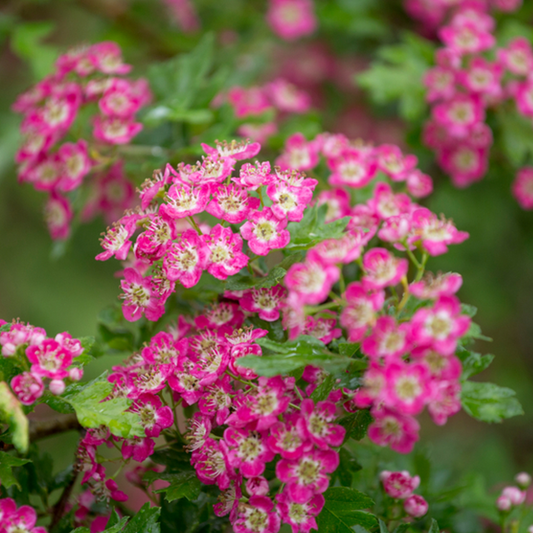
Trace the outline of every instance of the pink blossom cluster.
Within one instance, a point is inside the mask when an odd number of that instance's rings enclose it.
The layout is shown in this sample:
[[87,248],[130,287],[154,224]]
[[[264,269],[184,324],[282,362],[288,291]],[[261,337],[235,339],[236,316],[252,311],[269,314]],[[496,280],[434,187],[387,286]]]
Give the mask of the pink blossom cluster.
[[314,11],[314,4],[313,0],[269,0],[268,12],[266,18],[269,25],[276,35],[287,41],[293,41],[313,33],[317,26],[317,20]]
[[508,486],[504,487],[496,501],[496,506],[499,511],[503,513],[510,512],[512,509],[521,505],[526,501],[526,490],[531,484],[531,476],[525,472],[521,472],[515,476],[515,481],[518,486]]
[[428,510],[428,505],[425,499],[419,495],[413,494],[413,492],[418,486],[421,479],[417,476],[412,477],[408,471],[398,471],[394,472],[384,471],[380,473],[380,480],[382,481],[383,487],[387,495],[396,500],[403,500],[403,506],[406,513],[410,516],[417,518],[424,516]]
[[486,10],[492,9],[504,12],[511,12],[517,10],[522,4],[522,0],[405,0],[404,5],[405,9],[411,17],[419,21],[424,32],[430,34],[436,32],[445,22],[448,17],[457,9],[467,8],[472,6]]
[[[423,136],[425,144],[435,151],[439,165],[449,175],[456,186],[465,187],[483,178],[487,171],[490,149],[493,139],[492,131],[486,122],[487,111],[500,107],[507,101],[512,101],[520,114],[529,119],[533,118],[533,84],[528,76],[533,65],[533,50],[528,40],[522,37],[513,38],[504,48],[498,48],[494,37],[495,21],[488,12],[489,6],[482,2],[466,2],[456,6],[448,23],[439,29],[439,36],[445,46],[436,52],[436,65],[425,74],[424,83],[427,88],[427,99],[432,107],[430,120],[426,124]],[[511,190],[521,206],[526,209],[533,209],[533,182],[530,168],[520,170]],[[507,6],[510,11],[513,6],[510,1]]]
[[[140,192],[141,207],[134,212],[128,212],[107,232],[102,240],[103,252],[97,256],[97,260],[106,260],[113,256],[120,260],[126,259],[131,248],[134,256],[133,265],[125,269],[122,283],[124,316],[131,321],[136,320],[144,314],[148,320],[156,321],[163,315],[165,302],[179,284],[186,288],[196,285],[205,271],[220,280],[225,280],[251,264],[251,255],[265,256],[272,250],[285,248],[289,242],[288,222],[301,220],[306,207],[310,204],[317,181],[309,178],[297,171],[272,170],[268,162],[243,163],[236,177],[231,174],[238,161],[255,157],[260,149],[259,143],[237,142],[230,143],[218,143],[215,149],[203,144],[207,156],[195,165],[180,164],[176,169],[168,165],[164,172],[155,172],[152,180],[145,182]],[[267,314],[269,303],[259,303],[266,298],[275,301],[280,297],[275,291],[270,291],[265,297],[253,296],[248,306],[260,306]],[[205,212],[219,220],[213,227],[198,225],[193,217]],[[133,243],[132,238],[138,229],[142,230]],[[263,188],[270,205],[264,204]]]
[[45,330],[41,328],[13,321],[9,327],[4,321],[0,320],[0,324],[5,331],[0,332],[0,340],[1,352],[3,356],[13,358],[14,362],[25,371],[12,378],[10,386],[22,404],[31,405],[44,394],[45,386],[45,380],[49,380],[48,387],[51,393],[57,395],[62,394],[66,386],[65,380],[78,381],[82,378],[83,372],[82,367],[75,364],[75,358],[81,355],[84,350],[79,340],[74,338],[67,332],[57,334],[54,339],[47,337]]
[[[231,88],[226,95],[221,95],[215,99],[215,103],[220,103],[221,99],[226,99],[232,107],[237,118],[245,121],[237,129],[238,134],[244,137],[262,143],[277,132],[279,122],[290,114],[299,114],[307,112],[311,106],[311,100],[308,94],[284,78],[279,77],[261,86],[244,87],[236,86]],[[260,119],[268,112],[268,117],[272,112],[275,117],[269,118],[266,122]]]
[[[103,444],[120,448],[124,461],[144,462],[154,451],[154,439],[175,423],[173,409],[178,405],[198,407],[190,419],[185,437],[198,478],[205,484],[218,486],[221,491],[219,502],[213,509],[218,516],[229,515],[236,533],[276,533],[282,522],[290,524],[295,533],[317,528],[315,518],[324,506],[323,493],[329,486],[329,476],[339,465],[338,447],[343,443],[345,429],[334,422],[343,399],[342,390],[333,391],[327,400],[315,402],[296,386],[294,378],[257,378],[254,372],[238,365],[238,359],[245,355],[261,355],[261,347],[254,341],[266,335],[267,331],[244,325],[245,315],[234,302],[226,301],[215,305],[193,319],[180,318],[175,328],[158,333],[138,354],[134,354],[124,365],[114,367],[109,379],[114,385],[113,397],[129,397],[133,402],[129,410],[138,414],[146,436],[128,439],[112,436],[107,428],[89,429],[78,448],[78,468],[83,474],[82,484],[86,482],[96,497],[123,501],[126,497],[111,478],[106,479],[105,467],[97,461],[96,447]],[[270,485],[264,476],[266,465],[277,458],[276,477],[283,485],[274,498],[269,495]],[[317,373],[309,367],[303,378],[314,382]]]
[[166,6],[174,21],[184,33],[192,33],[200,29],[200,21],[193,2],[190,0],[161,0]]
[[[308,251],[305,261],[292,265],[284,279],[288,293],[285,301],[283,321],[291,339],[307,331],[309,317],[323,317],[323,309],[328,309],[327,320],[332,336],[324,338],[324,343],[341,334],[336,322],[344,329],[349,342],[360,343],[362,353],[368,358],[369,366],[363,378],[363,386],[355,391],[346,390],[348,410],[370,407],[374,420],[367,433],[373,441],[404,453],[409,452],[418,438],[419,425],[415,418],[427,406],[436,424],[444,424],[449,416],[460,410],[460,388],[461,363],[455,355],[458,341],[470,328],[470,318],[462,313],[460,303],[455,295],[462,283],[461,275],[450,273],[422,278],[426,258],[446,253],[448,245],[463,242],[469,234],[457,230],[452,223],[413,202],[406,192],[394,192],[393,186],[403,185],[409,191],[410,176],[419,182],[426,177],[416,169],[416,157],[403,155],[397,147],[343,147],[343,136],[321,136],[322,150],[334,150],[327,164],[331,171],[329,183],[340,188],[321,192],[316,201],[328,204],[327,220],[335,220],[344,216],[351,217],[346,232],[341,238],[325,240]],[[372,197],[364,204],[351,205],[350,188],[362,188],[375,178],[378,172],[389,177],[389,182],[380,181],[375,184]],[[359,279],[349,284],[338,296],[332,291],[336,286],[343,287],[342,267],[355,261],[359,264]],[[286,151],[277,162],[290,168],[301,168],[301,158],[289,158],[295,143],[295,136],[287,141]],[[317,140],[309,142],[296,137],[309,155],[305,169],[318,165]],[[409,257],[417,268],[416,278],[408,284],[409,259],[395,255],[392,250]],[[419,301],[416,312],[407,317],[403,309],[412,297]],[[381,244],[369,246],[375,236]],[[423,254],[419,262],[414,254],[417,250]],[[397,285],[403,286],[400,300]],[[417,186],[410,191],[417,192],[422,188]]]
[[0,499],[0,533],[48,533],[45,527],[36,526],[37,516],[36,510],[28,505],[23,505],[17,508],[16,502],[10,498]]
[[[45,216],[52,239],[65,239],[68,235],[73,212],[68,193],[79,188],[91,171],[101,174],[95,185],[92,203],[105,213],[108,204],[118,204],[121,212],[125,209],[123,194],[119,194],[117,188],[128,189],[118,160],[109,168],[109,160],[101,156],[100,152],[107,146],[128,144],[140,131],[143,125],[135,121],[135,115],[151,98],[149,87],[145,79],[133,81],[123,77],[132,68],[123,62],[120,47],[112,42],[103,42],[94,45],[75,49],[59,57],[56,63],[55,72],[18,97],[12,109],[23,115],[21,130],[24,141],[15,158],[19,166],[18,173],[20,182],[29,182],[38,190],[48,193]],[[95,106],[99,112],[92,118],[92,140],[81,139],[79,132],[85,128],[80,111]],[[64,142],[69,136],[73,141]],[[111,213],[112,219],[116,218],[115,213]],[[115,190],[111,190],[109,181]]]

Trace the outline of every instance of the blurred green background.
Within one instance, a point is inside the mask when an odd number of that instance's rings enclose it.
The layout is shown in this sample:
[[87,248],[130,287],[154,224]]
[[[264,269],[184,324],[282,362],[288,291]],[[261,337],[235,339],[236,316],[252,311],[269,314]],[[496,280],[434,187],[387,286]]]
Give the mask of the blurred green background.
[[[18,119],[9,109],[16,96],[45,73],[58,52],[78,43],[116,40],[123,48],[126,61],[134,65],[133,76],[141,76],[148,65],[191,49],[206,29],[214,30],[239,59],[238,67],[261,73],[277,65],[269,63],[269,52],[277,42],[264,23],[265,2],[225,1],[195,1],[202,27],[198,33],[184,34],[169,18],[163,4],[156,0],[129,2],[125,0],[17,0],[1,3],[0,24],[0,318],[17,318],[45,328],[50,335],[66,330],[76,337],[95,334],[98,311],[116,300],[120,286],[115,276],[116,262],[96,262],[93,257],[100,251],[98,235],[106,226],[100,218],[78,229],[63,256],[53,259],[53,247],[42,219],[44,195],[17,183],[12,157],[18,145]],[[484,477],[487,488],[508,480],[519,470],[533,471],[533,262],[533,213],[521,212],[509,192],[511,176],[493,169],[485,179],[466,190],[455,190],[446,178],[435,173],[435,192],[426,203],[433,210],[453,219],[459,229],[470,232],[470,241],[450,248],[448,255],[430,260],[429,269],[460,272],[465,280],[460,293],[461,300],[479,308],[476,320],[493,342],[478,343],[477,351],[496,354],[495,363],[481,378],[515,389],[526,414],[499,425],[488,426],[461,414],[451,418],[445,427],[437,427],[428,420],[423,419],[422,442],[438,464],[451,466],[456,472],[475,471]],[[316,2],[321,27],[316,38],[348,62],[366,64],[380,44],[395,41],[399,32],[410,25],[398,2],[340,1]],[[361,120],[366,124],[350,124],[355,131],[371,132],[372,141],[390,136],[390,120],[366,115]],[[334,128],[333,114],[338,113],[338,86],[326,83],[322,91],[327,104],[326,125]],[[349,90],[341,95],[348,103],[364,108],[367,104],[362,92]],[[88,373],[93,376],[111,361],[100,359]]]

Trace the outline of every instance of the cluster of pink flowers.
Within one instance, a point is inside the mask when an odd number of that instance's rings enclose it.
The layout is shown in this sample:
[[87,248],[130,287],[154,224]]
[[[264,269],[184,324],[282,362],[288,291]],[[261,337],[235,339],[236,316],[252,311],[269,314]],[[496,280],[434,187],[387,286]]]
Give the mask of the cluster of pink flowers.
[[48,533],[44,527],[36,527],[37,515],[36,510],[27,505],[23,505],[17,508],[16,502],[10,498],[0,499],[0,533]]
[[[446,253],[448,245],[463,242],[469,234],[457,230],[451,222],[418,205],[404,192],[394,192],[392,186],[402,185],[414,195],[422,196],[431,190],[431,179],[416,169],[416,157],[402,154],[396,146],[373,147],[352,145],[342,136],[323,135],[313,141],[297,138],[299,155],[294,156],[295,138],[288,139],[286,151],[277,162],[290,168],[312,168],[318,164],[317,143],[326,157],[331,173],[328,181],[333,185],[346,187],[320,192],[316,201],[328,204],[327,220],[351,216],[346,233],[340,238],[323,241],[309,251],[304,262],[295,264],[287,272],[285,283],[288,293],[285,301],[283,322],[292,339],[307,331],[310,314],[314,320],[322,318],[326,323],[319,329],[327,334],[321,339],[327,342],[342,332],[336,328],[337,322],[345,329],[348,341],[360,344],[362,353],[368,357],[369,365],[363,379],[363,386],[355,391],[346,390],[348,410],[370,407],[374,420],[367,433],[373,441],[404,453],[409,452],[418,438],[419,425],[415,417],[427,406],[436,424],[444,424],[449,416],[460,410],[460,386],[461,364],[455,353],[458,341],[469,330],[470,318],[462,314],[460,303],[455,295],[462,283],[461,275],[450,273],[422,278],[426,258]],[[342,265],[358,261],[360,279],[351,283],[338,296],[331,292],[338,281],[343,288]],[[364,204],[351,205],[350,189],[355,193],[379,175],[391,181],[376,183],[372,197]],[[415,280],[408,284],[409,260],[394,255],[386,245],[409,257],[417,268]],[[405,313],[405,306],[412,296],[420,302],[412,317]],[[383,244],[363,252],[375,235]],[[419,262],[414,254],[418,249],[423,253]],[[401,300],[396,287],[401,284],[403,288]],[[325,316],[323,309],[330,309]]]
[[0,340],[1,352],[4,357],[12,357],[17,365],[25,370],[11,379],[11,387],[22,404],[30,405],[43,395],[45,388],[45,380],[49,380],[48,385],[49,391],[56,395],[62,394],[65,388],[65,380],[78,381],[82,378],[83,372],[82,368],[76,365],[74,359],[83,353],[84,349],[79,341],[66,332],[57,334],[54,338],[48,338],[44,329],[13,321],[8,330],[6,322],[0,319],[0,326],[4,326],[5,331],[0,332]]
[[504,12],[511,12],[516,10],[522,5],[522,0],[404,0],[404,6],[409,15],[420,22],[423,32],[429,34],[436,32],[443,24],[449,16],[452,11],[458,8],[474,6],[487,10],[492,9]]
[[[282,77],[279,77],[261,86],[254,86],[246,88],[238,86],[231,88],[226,95],[221,95],[214,100],[217,105],[225,98],[233,108],[236,118],[246,120],[238,128],[237,133],[244,137],[262,143],[278,131],[278,125],[288,114],[298,114],[307,112],[311,106],[311,100],[308,94]],[[265,113],[274,113],[274,117],[264,122]]]
[[384,489],[387,495],[396,500],[403,500],[403,506],[406,513],[410,516],[417,518],[424,516],[428,510],[428,505],[425,499],[419,495],[413,494],[413,492],[418,486],[421,479],[417,476],[411,477],[408,471],[398,471],[394,472],[384,471],[379,475]]
[[317,20],[314,11],[314,4],[313,0],[269,0],[269,6],[267,16],[267,21],[274,33],[283,39],[290,42],[313,33],[317,26]]
[[[495,22],[488,12],[489,6],[482,2],[464,2],[455,7],[448,24],[439,29],[439,36],[445,46],[436,52],[437,65],[426,73],[424,80],[427,91],[427,99],[432,105],[431,117],[424,129],[424,142],[436,152],[439,165],[449,175],[456,186],[465,187],[483,178],[487,171],[490,149],[493,139],[492,131],[486,122],[487,110],[501,106],[505,100],[513,100],[519,113],[530,120],[533,116],[533,84],[528,76],[533,65],[533,50],[527,38],[518,37],[510,41],[506,47],[497,49],[494,34]],[[526,168],[519,172],[512,190],[520,205],[526,209],[533,209],[533,181],[530,168]],[[496,59],[490,60],[488,54]],[[508,10],[512,7],[509,1]]]
[[[45,216],[52,239],[64,239],[68,236],[73,212],[68,194],[81,186],[85,178],[93,171],[97,177],[93,185],[94,191],[86,217],[98,210],[106,213],[110,205],[124,212],[133,195],[132,187],[122,173],[121,161],[111,158],[115,163],[112,167],[107,159],[99,154],[107,146],[127,144],[142,129],[142,125],[134,120],[139,109],[148,103],[151,97],[146,80],[131,81],[123,76],[131,70],[130,66],[123,63],[120,48],[114,42],[103,42],[91,46],[75,49],[58,58],[54,72],[18,98],[12,108],[23,115],[21,131],[25,141],[15,156],[19,167],[19,181],[31,183],[37,190],[46,192],[49,196],[45,211]],[[84,140],[77,132],[87,126],[81,122],[80,111],[96,105],[98,110],[92,121],[92,139]],[[69,134],[75,141],[63,142]],[[116,219],[116,212],[107,213],[112,219]]]
[[502,491],[496,502],[496,506],[499,511],[503,513],[509,513],[512,509],[521,505],[526,501],[526,489],[531,485],[531,476],[524,472],[522,472],[516,475],[515,480],[518,486],[506,486]]
[[[105,235],[101,242],[105,251],[96,257],[100,260],[106,260],[113,256],[120,260],[125,260],[132,245],[132,237],[138,228],[143,230],[136,238],[133,248],[134,264],[124,270],[123,291],[123,311],[127,320],[136,320],[143,314],[150,320],[157,320],[163,315],[165,302],[174,291],[177,281],[187,289],[196,285],[205,270],[219,280],[225,280],[250,264],[250,255],[265,256],[272,250],[286,247],[291,237],[286,228],[289,221],[300,221],[304,210],[311,201],[317,181],[306,177],[298,171],[283,171],[276,168],[273,173],[268,162],[242,164],[237,177],[231,177],[234,167],[238,161],[255,157],[261,148],[258,143],[234,142],[219,144],[214,148],[204,145],[207,156],[195,165],[180,165],[175,169],[168,165],[164,172],[156,172],[152,180],[145,182],[140,193],[142,206],[134,212],[127,212]],[[198,225],[193,218],[205,211],[221,221],[213,227]],[[264,186],[270,206],[264,205],[261,191]],[[243,238],[249,250],[243,250]]]

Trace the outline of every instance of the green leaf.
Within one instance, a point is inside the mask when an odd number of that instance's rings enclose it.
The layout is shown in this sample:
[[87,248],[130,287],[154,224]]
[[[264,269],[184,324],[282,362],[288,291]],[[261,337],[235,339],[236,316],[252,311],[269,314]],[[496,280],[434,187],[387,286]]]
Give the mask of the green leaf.
[[477,307],[474,306],[469,304],[462,303],[461,306],[461,313],[466,315],[472,318],[477,314]]
[[325,400],[334,387],[336,381],[332,375],[328,375],[316,388],[311,395],[311,399],[316,403],[316,402]]
[[6,422],[9,426],[12,442],[18,452],[23,454],[27,452],[29,444],[29,425],[27,417],[24,413],[22,404],[12,393],[6,382],[0,382],[0,420]]
[[494,355],[490,354],[481,355],[481,354],[469,351],[465,349],[460,349],[456,353],[462,364],[463,369],[462,374],[462,379],[465,380],[474,375],[478,374],[486,369],[492,362],[494,358]]
[[104,374],[85,386],[77,393],[64,399],[75,409],[80,424],[89,428],[95,428],[101,425],[108,427],[113,434],[124,438],[130,438],[136,436],[144,436],[145,432],[136,413],[126,412],[131,404],[131,400],[124,398],[115,398],[104,401],[111,393],[113,389],[113,384],[108,382]]
[[263,355],[262,357],[250,355],[238,359],[237,365],[253,369],[258,375],[270,377],[289,373],[300,367],[308,365],[320,366],[330,373],[335,374],[345,369],[352,360],[348,358],[329,352],[321,341],[313,337],[303,335],[294,340],[280,343],[264,338],[258,339],[257,343],[275,353],[275,355]]
[[373,62],[369,70],[357,76],[357,83],[369,92],[373,101],[378,104],[386,104],[392,102],[398,102],[400,115],[408,121],[415,121],[420,119],[425,113],[427,106],[425,98],[425,90],[422,80],[425,73],[430,67],[433,61],[434,47],[429,41],[409,33],[405,33],[400,44],[382,47],[379,52],[380,59]]
[[358,462],[344,446],[339,452],[339,457],[340,463],[338,468],[333,475],[332,482],[332,486],[335,479],[338,478],[342,486],[351,488],[353,481],[353,473],[354,473],[362,469],[362,467]]
[[482,334],[480,326],[476,322],[471,322],[469,329],[466,333],[461,339],[466,344],[472,340],[472,339],[481,340],[492,342],[493,339]]
[[516,167],[522,166],[526,163],[529,156],[533,155],[533,126],[530,120],[522,116],[515,110],[511,111],[507,109],[500,111],[497,115],[500,128],[503,148],[507,157],[512,165]]
[[287,228],[291,235],[291,240],[286,250],[307,250],[326,239],[336,239],[341,238],[351,217],[344,217],[329,223],[324,222],[327,211],[327,204],[320,205],[316,204],[315,206],[306,210],[301,221],[289,223]]
[[154,493],[165,493],[166,500],[169,502],[185,497],[190,501],[198,498],[201,491],[202,485],[200,481],[197,477],[195,471],[186,471],[168,476],[166,480],[170,482],[169,486],[162,489],[155,490]]
[[246,276],[234,276],[228,279],[225,286],[226,290],[235,291],[247,290],[253,288],[270,288],[279,283],[284,277],[286,273],[285,269],[279,266],[276,266],[270,271],[266,277],[261,278]]
[[15,25],[11,40],[11,46],[16,55],[30,64],[35,79],[40,80],[52,72],[54,63],[59,54],[57,47],[45,44],[42,42],[54,29],[56,23],[43,21],[27,22]]
[[150,503],[146,503],[129,521],[123,531],[123,533],[160,533],[160,528],[159,519],[161,511],[161,508],[157,507],[150,507]]
[[346,429],[345,441],[351,438],[355,440],[360,440],[365,437],[369,426],[373,420],[369,410],[363,409],[339,419],[338,423]]
[[30,460],[17,457],[4,452],[0,451],[0,483],[6,490],[13,485],[16,485],[19,490],[21,490],[20,484],[14,476],[12,470],[13,467],[18,467],[30,462]]
[[380,533],[389,533],[389,531],[385,523],[380,519],[378,521],[380,529]]
[[433,517],[431,520],[431,525],[429,530],[428,533],[440,533],[440,529],[437,522]]
[[324,508],[317,518],[318,530],[321,533],[353,533],[353,526],[358,525],[364,528],[371,529],[377,526],[377,520],[375,516],[368,512],[362,511],[373,506],[374,502],[365,494],[352,489],[339,487],[331,487],[324,493],[325,501]]
[[483,383],[467,381],[463,383],[461,393],[462,405],[465,411],[471,416],[481,421],[488,422],[500,422],[504,419],[523,414],[523,410],[519,402],[516,398],[513,390],[490,383]]
[[356,343],[352,343],[342,342],[344,343],[339,343],[338,347],[339,349],[339,353],[346,356],[351,357],[357,352],[360,346],[360,344]]
[[128,521],[130,517],[123,517],[115,524],[114,524],[110,527],[106,528],[104,533],[121,533],[125,525]]

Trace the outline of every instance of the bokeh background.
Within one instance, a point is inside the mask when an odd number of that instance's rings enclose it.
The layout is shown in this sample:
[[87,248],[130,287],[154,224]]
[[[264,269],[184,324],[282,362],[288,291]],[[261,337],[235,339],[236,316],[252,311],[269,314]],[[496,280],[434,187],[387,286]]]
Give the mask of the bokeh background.
[[[479,342],[476,350],[497,356],[492,366],[481,378],[515,389],[526,414],[490,427],[461,414],[451,418],[445,427],[423,424],[421,447],[427,450],[436,468],[448,467],[448,476],[469,476],[492,491],[520,470],[533,472],[533,213],[521,211],[510,194],[512,175],[493,167],[485,179],[465,190],[454,189],[447,178],[440,174],[415,140],[409,149],[407,126],[398,119],[395,106],[375,107],[355,84],[354,75],[366,68],[381,45],[396,42],[404,30],[419,31],[406,16],[399,1],[340,0],[316,1],[319,28],[313,36],[295,44],[284,44],[275,37],[264,21],[266,3],[258,0],[193,1],[201,27],[185,31],[162,0],[4,0],[0,5],[0,318],[17,318],[45,328],[50,335],[67,330],[74,336],[95,335],[98,312],[118,298],[119,284],[114,275],[116,264],[93,260],[100,250],[98,236],[106,228],[102,218],[78,228],[62,254],[52,243],[42,220],[43,195],[17,182],[13,159],[19,140],[19,119],[9,109],[16,96],[47,72],[58,53],[75,44],[114,40],[122,46],[126,61],[134,65],[133,75],[141,76],[150,65],[191,50],[207,30],[215,32],[219,55],[233,64],[235,83],[261,83],[280,71],[297,76],[312,94],[317,112],[305,126],[312,135],[322,128],[377,142],[396,142],[420,155],[423,168],[435,178],[435,192],[425,203],[434,211],[453,219],[459,229],[470,232],[470,240],[429,263],[429,269],[460,272],[464,279],[460,299],[479,308],[476,320],[493,342]],[[524,25],[533,22],[531,3],[527,3],[517,15]],[[113,361],[104,357],[87,370],[92,377]],[[139,182],[149,176],[139,167]]]

